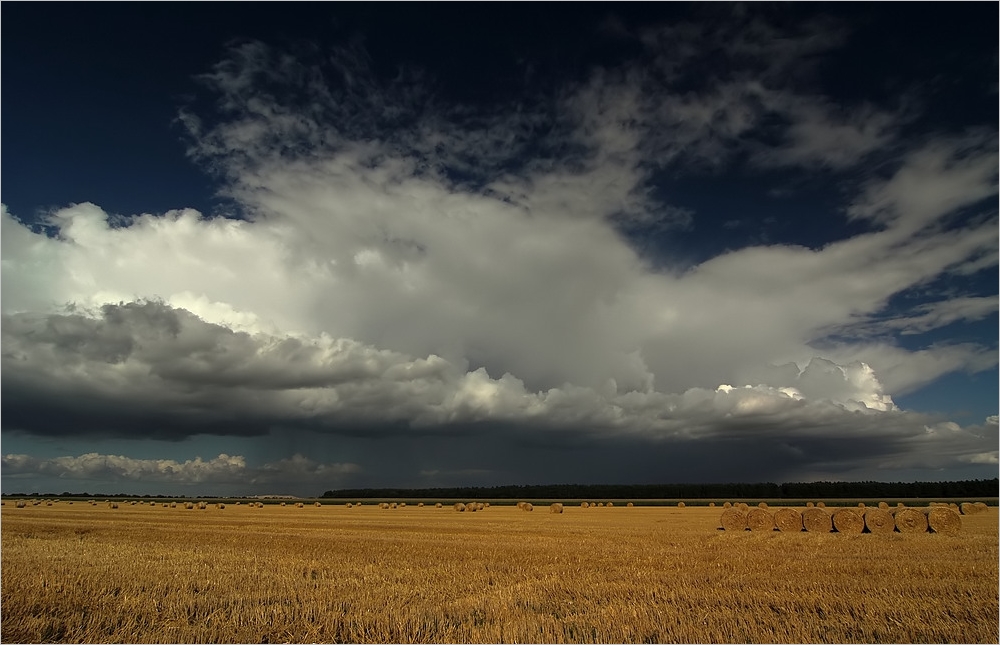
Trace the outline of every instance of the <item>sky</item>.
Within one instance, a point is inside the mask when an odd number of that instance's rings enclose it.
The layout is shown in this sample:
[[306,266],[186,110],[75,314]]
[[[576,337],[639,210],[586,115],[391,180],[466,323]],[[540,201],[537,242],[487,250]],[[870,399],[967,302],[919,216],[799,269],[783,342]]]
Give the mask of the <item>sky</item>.
[[336,488],[809,481],[926,481],[993,478],[998,473],[998,7],[996,3],[358,5],[64,4],[4,3],[0,43],[2,392],[0,489],[5,493],[34,491],[190,495],[318,494]]

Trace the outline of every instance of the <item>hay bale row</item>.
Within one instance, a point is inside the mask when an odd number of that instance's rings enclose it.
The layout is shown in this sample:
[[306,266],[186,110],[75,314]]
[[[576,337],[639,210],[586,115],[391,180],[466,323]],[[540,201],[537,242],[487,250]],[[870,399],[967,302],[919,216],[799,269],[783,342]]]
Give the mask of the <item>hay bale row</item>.
[[898,508],[892,513],[887,508],[867,507],[851,507],[839,508],[832,514],[825,509],[817,506],[809,507],[802,511],[791,508],[782,508],[773,512],[769,509],[759,508],[744,509],[739,506],[731,506],[723,511],[720,520],[723,529],[727,531],[766,531],[799,532],[803,530],[808,532],[858,534],[866,531],[873,534],[904,533],[921,533],[929,531],[946,535],[957,535],[961,529],[961,518],[956,510],[948,506],[930,506],[924,509]]
[[961,515],[970,515],[984,512],[988,510],[988,506],[982,502],[976,502],[972,503],[966,502],[959,505]]

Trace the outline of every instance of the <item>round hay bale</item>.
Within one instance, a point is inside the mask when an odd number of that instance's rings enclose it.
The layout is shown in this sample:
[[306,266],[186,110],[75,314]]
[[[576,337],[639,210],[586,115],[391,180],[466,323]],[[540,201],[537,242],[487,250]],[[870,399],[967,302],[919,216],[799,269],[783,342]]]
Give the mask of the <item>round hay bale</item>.
[[454,510],[458,512],[464,512],[466,509],[466,505],[463,503],[455,503],[454,506]]
[[627,508],[633,508],[634,506],[635,505],[631,502],[628,502],[626,505]]
[[16,509],[17,508],[24,508],[26,507],[26,503],[22,500],[17,500],[15,504]]
[[177,503],[175,502],[171,502],[170,504],[170,508],[175,508],[177,507]]
[[613,502],[607,502],[606,506],[609,507],[609,508],[614,506]]
[[747,519],[747,513],[741,509],[736,507],[731,507],[724,510],[720,519],[721,524],[724,530],[729,531],[743,531],[748,528]]
[[443,506],[444,505],[440,502],[438,502],[435,504],[435,508],[442,508]]
[[749,510],[749,508],[748,504],[744,502],[740,502],[735,505],[745,510]]
[[296,508],[304,508],[304,503],[302,502],[297,502],[295,505]]
[[606,503],[600,502],[598,504],[599,507],[604,507]]
[[858,504],[858,508],[863,509],[867,508],[864,502],[859,502]]
[[346,504],[346,508],[352,508],[353,506],[351,502],[347,502]]
[[760,502],[759,502],[757,506],[762,509],[767,509],[768,507],[767,503],[762,501]]
[[728,509],[732,507],[732,504],[728,501],[724,503],[723,506],[724,509]]
[[322,505],[319,501],[315,501],[317,502],[314,502],[314,506],[317,507],[321,507]]
[[810,501],[811,502],[807,502],[806,507],[808,508],[812,508],[814,507],[814,503]]
[[774,512],[774,522],[777,528],[783,532],[801,532],[803,529],[803,524],[802,513],[796,509],[788,507],[782,507]]
[[394,502],[393,502],[389,504],[390,510],[394,510],[398,508],[398,503]]
[[465,511],[468,512],[475,512],[479,510],[477,504],[473,502],[472,502],[465,504]]
[[965,515],[969,515],[974,514],[981,511],[972,503],[966,502],[959,505],[961,506],[959,508],[961,514]]
[[821,501],[816,503],[816,506],[820,508],[826,508],[825,502]]
[[825,509],[818,507],[811,507],[806,509],[802,513],[803,525],[806,531],[811,532],[827,533],[831,532],[833,527],[831,515]]
[[682,500],[681,502],[678,502],[677,507],[680,508],[685,508],[686,505],[685,504]]
[[773,531],[775,528],[775,523],[774,514],[768,509],[758,507],[750,509],[747,515],[747,526],[752,531]]
[[902,502],[898,502],[897,504],[897,508],[902,509],[900,508],[905,508],[905,504]]
[[711,508],[714,508],[716,506],[715,502],[710,502],[708,506]]
[[896,529],[902,533],[926,533],[928,529],[927,517],[922,511],[912,508],[897,509],[894,515]]
[[961,530],[961,518],[958,512],[949,507],[935,507],[927,509],[926,514],[930,531],[951,536],[957,535]]
[[533,511],[533,505],[530,503],[525,503],[523,507],[523,510],[528,511]]
[[957,503],[952,502],[948,504],[948,507],[958,512],[960,512],[960,508]]
[[398,506],[400,508],[405,508],[407,504],[404,502],[400,502]]
[[490,503],[486,502],[488,503],[484,503],[484,508],[488,508],[490,507]]
[[888,510],[889,506],[886,502],[883,501],[878,503],[878,508],[882,510]]
[[421,502],[417,504],[417,507],[420,508],[424,507],[424,503],[422,502]]
[[223,503],[217,503],[215,507],[219,510],[225,509],[225,504]]
[[859,534],[863,532],[865,524],[863,515],[856,508],[842,507],[833,513],[833,523],[834,527],[838,533],[854,534]]
[[581,503],[581,508],[588,508],[589,504],[585,501]]
[[865,526],[870,533],[885,534],[893,533],[895,529],[895,522],[891,513],[885,508],[867,508],[864,514],[864,522]]
[[281,507],[285,507],[286,506],[286,502],[281,502],[280,505]]
[[978,509],[978,512],[985,512],[989,509],[988,508],[987,504],[983,502],[975,502],[973,506]]
[[564,510],[562,503],[554,503],[550,505],[550,513],[558,514],[562,514]]

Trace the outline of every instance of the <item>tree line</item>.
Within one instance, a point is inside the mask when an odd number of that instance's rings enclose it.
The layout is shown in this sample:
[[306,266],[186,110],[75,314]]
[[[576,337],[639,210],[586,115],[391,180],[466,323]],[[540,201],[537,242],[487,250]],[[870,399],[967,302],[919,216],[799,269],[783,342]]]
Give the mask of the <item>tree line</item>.
[[1000,479],[932,482],[889,482],[867,481],[855,482],[749,483],[613,485],[592,485],[570,484],[479,487],[410,488],[377,488],[326,490],[321,497],[337,499],[362,498],[525,499],[746,499],[807,499],[866,498],[870,499],[919,498],[962,498],[997,497],[1000,490]]

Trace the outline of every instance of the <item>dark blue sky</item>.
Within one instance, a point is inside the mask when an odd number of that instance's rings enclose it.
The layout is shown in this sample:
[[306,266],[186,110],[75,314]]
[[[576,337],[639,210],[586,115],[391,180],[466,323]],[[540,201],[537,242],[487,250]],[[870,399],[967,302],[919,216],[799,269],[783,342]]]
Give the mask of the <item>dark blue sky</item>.
[[[691,464],[684,477],[713,481],[729,475],[697,459],[753,442],[765,458],[746,478],[953,478],[995,473],[997,461],[997,5],[988,3],[628,4],[423,5],[7,4],[2,8],[3,395],[4,491],[61,477],[139,487],[326,490],[335,484],[406,485],[657,479],[658,464]],[[552,436],[567,449],[562,467],[545,472]],[[593,472],[594,455],[615,455],[600,476]],[[401,432],[412,445],[404,451],[387,448]]]

